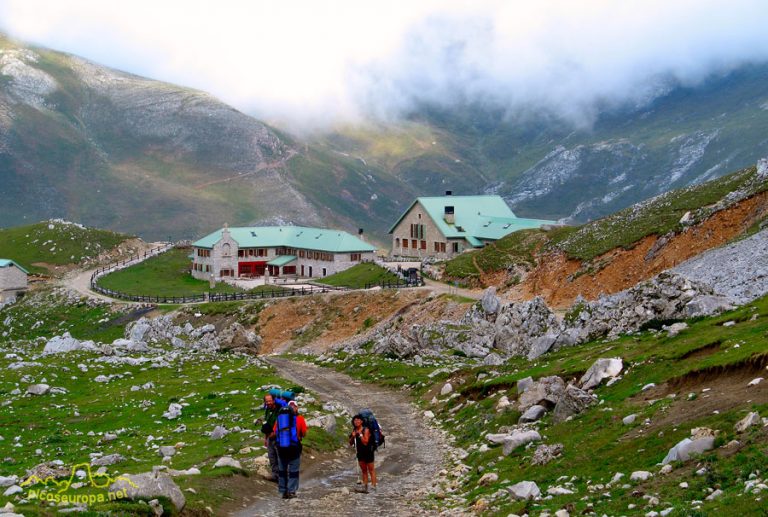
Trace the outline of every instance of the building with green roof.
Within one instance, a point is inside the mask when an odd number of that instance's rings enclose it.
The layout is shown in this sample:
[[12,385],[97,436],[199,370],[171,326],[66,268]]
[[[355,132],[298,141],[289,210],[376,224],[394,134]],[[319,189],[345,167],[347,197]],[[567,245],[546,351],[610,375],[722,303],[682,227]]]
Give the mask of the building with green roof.
[[556,224],[555,221],[523,218],[517,217],[502,198],[496,195],[454,196],[449,191],[443,196],[417,198],[397,220],[388,232],[392,235],[392,254],[396,256],[425,258],[432,257],[447,259],[469,249],[480,248],[515,231]]
[[27,290],[28,284],[28,271],[13,260],[0,258],[0,306],[14,302],[19,295]]
[[229,228],[225,226],[193,243],[192,266],[192,275],[196,278],[208,280],[212,277],[216,280],[224,278],[248,278],[264,276],[291,276],[307,278],[327,276],[344,270],[362,261],[373,261],[376,248],[362,239],[362,230],[358,237],[340,230],[293,226],[243,227]]

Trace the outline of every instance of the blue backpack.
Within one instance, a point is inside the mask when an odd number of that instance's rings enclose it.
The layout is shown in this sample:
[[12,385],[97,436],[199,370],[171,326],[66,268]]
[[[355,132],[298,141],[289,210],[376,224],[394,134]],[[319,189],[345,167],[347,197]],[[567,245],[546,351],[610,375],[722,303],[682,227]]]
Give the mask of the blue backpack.
[[363,425],[369,429],[372,435],[373,439],[372,447],[374,451],[380,446],[385,446],[385,437],[379,424],[372,411],[366,408],[361,410],[358,414],[363,419]]
[[286,448],[300,444],[298,437],[296,423],[296,416],[291,409],[292,408],[286,406],[280,409],[277,419],[277,424],[276,443],[279,448]]

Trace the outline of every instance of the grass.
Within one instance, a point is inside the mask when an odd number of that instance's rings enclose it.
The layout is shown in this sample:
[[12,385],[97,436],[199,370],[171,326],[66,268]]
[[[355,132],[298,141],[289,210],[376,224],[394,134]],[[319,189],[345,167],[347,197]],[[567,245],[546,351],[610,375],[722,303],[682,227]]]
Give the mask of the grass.
[[225,293],[241,292],[242,290],[222,282],[217,284],[215,288],[211,289],[207,281],[199,280],[192,277],[190,271],[191,261],[188,257],[189,249],[176,248],[140,263],[105,276],[99,279],[99,286],[133,295],[172,296],[179,296],[199,294],[208,292]]
[[497,241],[489,244],[482,249],[461,254],[445,263],[445,273],[448,277],[470,280],[478,280],[483,272],[492,272],[505,270],[518,266],[528,269],[535,266],[535,252],[547,239],[546,232],[536,229],[518,231],[508,235]]
[[[182,489],[195,488],[197,493],[185,492],[188,511],[195,515],[204,514],[206,505],[216,508],[236,496],[220,478],[247,473],[228,469],[214,469],[213,465],[220,456],[230,455],[247,465],[250,460],[265,453],[257,419],[261,416],[261,399],[267,386],[294,387],[293,383],[277,377],[271,367],[253,357],[236,354],[210,354],[188,350],[176,354],[163,343],[156,345],[166,349],[163,354],[143,353],[146,361],[126,362],[117,357],[85,352],[40,356],[44,344],[37,337],[48,338],[66,328],[76,337],[106,339],[111,336],[88,333],[88,326],[98,327],[99,316],[110,317],[109,306],[90,307],[55,295],[36,294],[18,305],[0,310],[0,317],[13,332],[0,337],[0,369],[5,372],[0,380],[0,439],[3,461],[0,465],[0,476],[17,475],[24,480],[26,470],[45,461],[60,460],[67,466],[90,461],[90,453],[121,454],[126,459],[108,469],[110,476],[151,471],[153,466],[161,464],[157,446],[176,445],[178,451],[168,466],[174,469],[200,468],[202,475],[174,478]],[[305,441],[305,453],[334,450],[344,443],[344,426],[338,426],[339,434],[332,435],[313,427]],[[141,515],[141,507],[131,501],[90,506],[88,514]],[[17,505],[17,512],[26,515],[50,515],[50,509],[32,502],[20,504],[14,497],[0,497],[0,507],[10,500]],[[40,396],[24,396],[27,385],[43,382],[63,390]],[[183,404],[182,415],[173,421],[162,416],[171,402]],[[206,434],[221,424],[233,432],[218,440],[212,440]],[[311,415],[320,411],[319,403],[305,403],[301,411]],[[76,494],[94,493],[94,488],[71,489]],[[104,441],[105,432],[117,434],[115,441]],[[32,330],[29,323],[39,318],[43,323]],[[108,376],[109,382],[95,382],[99,375]],[[22,306],[33,298],[38,298],[36,305]],[[117,318],[126,314],[116,313],[111,316]]]
[[[455,445],[471,453],[463,462],[471,468],[467,477],[461,481],[462,495],[471,504],[481,499],[491,502],[484,514],[495,515],[552,512],[569,505],[572,514],[586,512],[588,503],[596,514],[627,514],[630,503],[646,514],[646,502],[632,491],[658,495],[663,504],[656,511],[672,505],[676,514],[709,515],[757,515],[765,510],[760,498],[743,493],[743,482],[751,472],[764,470],[764,455],[768,447],[768,432],[760,426],[743,435],[736,436],[732,425],[749,411],[768,412],[768,405],[746,400],[734,407],[723,406],[719,412],[688,412],[697,397],[687,401],[689,391],[705,397],[702,387],[744,367],[745,361],[765,361],[768,330],[768,296],[740,309],[712,318],[689,320],[689,327],[674,338],[653,330],[608,341],[598,341],[548,354],[534,362],[515,357],[498,366],[483,366],[465,359],[427,358],[420,364],[370,354],[354,355],[339,353],[315,361],[344,371],[357,378],[395,387],[408,386],[417,403],[435,412],[442,426],[455,437]],[[567,422],[554,424],[547,415],[539,428],[546,444],[563,443],[564,454],[547,465],[533,465],[530,460],[533,449],[522,448],[505,457],[494,446],[483,452],[477,446],[485,442],[484,435],[517,422],[518,411],[495,411],[496,403],[502,394],[514,399],[517,379],[553,375],[577,380],[596,359],[603,357],[621,357],[625,363],[620,381],[596,390],[601,403]],[[705,426],[719,431],[719,445],[737,438],[742,444],[733,455],[719,448],[694,461],[676,464],[670,476],[658,475],[658,464],[669,449],[697,426]],[[563,483],[561,475],[573,480],[574,496],[565,495],[529,503],[513,501],[506,497],[495,499],[493,494],[518,481],[534,480],[542,490]],[[610,499],[601,495],[609,489],[591,491],[587,487],[608,482],[615,472],[622,472],[628,477],[633,470],[648,470],[656,474],[648,481],[628,489],[613,487]],[[676,395],[675,399],[661,396],[650,404],[637,396],[648,382],[668,386]],[[434,404],[428,402],[449,377],[457,394]],[[725,493],[721,499],[702,502],[700,510],[692,510],[691,500],[704,501],[709,487],[720,487]],[[484,488],[476,483],[485,472],[497,472],[500,480]],[[707,464],[711,472],[706,476],[695,476],[693,471]],[[637,413],[635,424],[623,425],[622,416]],[[677,486],[683,480],[690,484],[688,491]],[[762,374],[745,370],[747,379]],[[655,426],[645,430],[646,418]],[[737,323],[731,327],[722,325],[729,320]],[[435,502],[438,509],[446,503]]]
[[83,227],[79,225],[52,220],[31,225],[0,229],[0,258],[12,259],[32,273],[46,274],[50,272],[47,268],[33,264],[67,265],[79,263],[86,259],[95,257],[101,253],[111,249],[130,237],[129,236],[109,231]]
[[322,278],[320,282],[327,285],[339,287],[346,287],[356,289],[364,288],[370,284],[380,284],[384,282],[398,282],[398,277],[386,269],[372,263],[360,263],[344,271]]
[[561,232],[553,236],[550,243],[563,251],[572,259],[590,260],[615,248],[621,247],[628,249],[645,237],[651,235],[661,235],[682,230],[681,219],[686,212],[692,212],[695,220],[700,221],[711,213],[713,205],[722,200],[729,194],[740,189],[751,195],[768,190],[768,180],[758,180],[754,166],[705,183],[672,191],[625,209],[606,217],[585,225],[574,231]]

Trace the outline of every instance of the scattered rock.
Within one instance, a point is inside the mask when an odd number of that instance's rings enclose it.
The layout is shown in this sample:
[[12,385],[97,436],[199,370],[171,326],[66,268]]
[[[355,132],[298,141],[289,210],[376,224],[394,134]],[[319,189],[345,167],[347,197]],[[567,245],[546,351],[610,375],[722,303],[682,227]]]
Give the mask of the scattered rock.
[[524,431],[520,432],[516,432],[508,436],[503,443],[503,453],[506,457],[517,448],[530,442],[535,441],[541,441],[541,435],[536,431]]
[[580,380],[581,388],[585,390],[593,389],[601,383],[603,379],[609,378],[613,378],[619,375],[623,368],[623,361],[619,358],[601,358],[596,361],[587,371]]
[[663,329],[667,331],[668,337],[674,337],[684,330],[688,328],[688,324],[684,322],[679,322],[668,326],[664,326]]
[[593,395],[583,390],[572,385],[568,385],[565,390],[563,395],[557,403],[553,413],[553,420],[555,423],[563,421],[569,417],[580,413],[589,407],[597,403],[597,398]]
[[91,463],[92,466],[108,466],[116,464],[125,461],[125,459],[121,454],[114,454],[106,455],[92,460]]
[[162,414],[163,417],[167,419],[175,419],[181,416],[182,410],[182,405],[177,403],[171,403],[169,406],[167,411]]
[[[559,377],[553,375],[548,377],[544,377],[530,384],[520,395],[518,401],[518,407],[520,411],[524,412],[534,405],[543,405],[547,404],[551,407],[557,404],[563,395],[565,388],[565,382]],[[517,387],[520,388],[520,380]]]
[[637,415],[635,414],[630,414],[622,419],[623,424],[626,425],[630,425],[636,421]]
[[699,454],[712,449],[714,446],[714,437],[709,436],[692,440],[687,437],[670,449],[668,453],[662,462],[663,466],[674,461],[687,461],[691,456]]
[[149,500],[159,497],[164,497],[170,500],[179,512],[184,508],[186,501],[184,495],[176,483],[168,476],[159,472],[149,472],[140,474],[124,474],[119,477],[118,480],[109,487],[109,492],[115,492],[124,490],[128,497],[132,499],[145,499]]
[[533,405],[525,411],[525,413],[519,418],[519,423],[528,423],[537,421],[541,419],[546,413],[546,408],[541,405]]
[[647,471],[635,471],[631,473],[630,478],[631,481],[645,481],[652,477],[652,473],[651,473]]
[[440,392],[440,396],[445,396],[453,392],[453,386],[449,382],[445,383]]
[[761,423],[761,418],[757,412],[750,412],[748,415],[735,424],[735,431],[741,433],[746,431],[750,427]]
[[545,465],[562,454],[564,447],[562,444],[555,444],[551,445],[541,444],[536,449],[530,462],[535,465]]
[[479,479],[477,484],[480,486],[486,486],[494,483],[498,481],[498,474],[494,473],[486,473]]
[[227,427],[221,426],[216,426],[212,432],[211,431],[210,437],[212,440],[216,440],[221,439],[231,432],[225,428]]
[[45,384],[34,384],[27,387],[26,394],[34,395],[38,396],[47,394],[51,389],[49,385]]
[[214,465],[214,468],[227,467],[242,469],[242,466],[240,462],[236,460],[229,456],[225,456],[218,459]]
[[750,387],[756,386],[761,383],[764,379],[762,377],[758,377],[749,382],[747,386]]
[[507,488],[510,493],[515,499],[524,500],[528,500],[538,498],[541,493],[539,488],[535,482],[529,481],[521,481]]
[[496,296],[496,287],[490,287],[485,290],[481,299],[481,306],[484,312],[489,315],[492,315],[497,313],[501,305],[500,299]]

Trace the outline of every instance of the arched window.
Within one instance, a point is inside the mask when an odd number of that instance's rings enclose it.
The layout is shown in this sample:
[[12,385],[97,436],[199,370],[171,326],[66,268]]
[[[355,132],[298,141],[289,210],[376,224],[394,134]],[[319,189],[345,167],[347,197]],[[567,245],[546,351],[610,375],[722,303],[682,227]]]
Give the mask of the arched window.
[[225,243],[222,245],[223,255],[224,256],[230,256],[231,254],[231,246],[229,243]]

